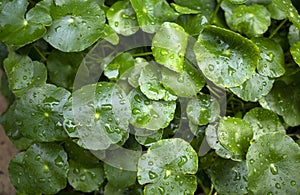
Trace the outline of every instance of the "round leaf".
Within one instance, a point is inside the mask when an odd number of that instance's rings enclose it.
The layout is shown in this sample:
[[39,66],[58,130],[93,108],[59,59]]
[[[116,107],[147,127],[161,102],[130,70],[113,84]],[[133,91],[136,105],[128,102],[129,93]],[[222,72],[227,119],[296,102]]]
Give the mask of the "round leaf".
[[70,94],[67,90],[48,84],[46,84],[41,86],[29,89],[18,101],[17,100],[15,114],[17,127],[18,127],[23,135],[35,141],[44,142],[63,140],[67,138],[67,135],[63,129],[62,125],[63,121],[62,113],[64,104],[68,101]]
[[79,0],[75,3],[71,0],[55,0],[51,7],[51,16],[53,19],[53,23],[48,30],[44,38],[48,42],[54,47],[62,51],[67,52],[74,52],[81,51],[85,49],[90,46],[98,40],[102,34],[103,29],[104,31],[105,17],[104,12],[95,1],[91,1]]
[[196,14],[198,15],[183,15],[179,16],[176,22],[177,23],[184,28],[185,32],[192,36],[198,36],[204,27],[208,22],[208,20],[205,16],[201,14]]
[[167,90],[163,87],[163,86],[159,81],[160,74],[159,67],[155,65],[151,64],[149,64],[142,69],[140,75],[138,82],[139,82],[140,88],[143,94],[145,94],[149,99],[154,100],[158,100],[163,99],[167,101],[177,100],[177,97],[172,94]]
[[145,66],[149,64],[144,58],[135,58],[135,63],[133,68],[131,70],[130,68],[130,73],[128,77],[128,80],[129,84],[135,88],[137,88],[139,86],[139,82],[140,74],[142,70]]
[[223,117],[220,121],[217,132],[218,138],[218,139],[223,146],[230,151],[238,155],[244,156],[245,157],[247,151],[250,144],[250,140],[251,140],[253,136],[253,132],[252,128],[247,122],[242,119],[236,118]]
[[253,134],[253,139],[255,139],[260,136],[266,134],[275,132],[279,132],[283,134],[285,134],[285,130],[279,119],[279,117],[273,112],[263,108],[257,107],[250,110],[250,111],[246,113],[243,119],[251,125],[253,130],[254,136]]
[[278,20],[282,20],[286,18],[286,15],[282,10],[278,9],[279,8],[275,6],[274,3],[269,3],[271,4],[267,5],[267,8],[271,15],[271,18],[274,19]]
[[174,11],[169,5],[166,0],[142,0],[144,1],[136,0],[130,0],[131,4],[135,11],[137,16],[137,18],[139,25],[144,32],[150,33],[154,33],[163,22],[168,21],[173,21],[180,15]]
[[291,138],[286,135],[282,135],[282,133],[272,133],[268,134],[262,135],[255,140],[250,147],[247,156],[247,165],[249,174],[248,177],[248,183],[249,191],[255,194],[299,194],[300,192],[299,186],[300,180],[300,176],[297,170],[300,170],[300,164],[298,163],[300,156],[300,148]]
[[188,102],[186,110],[188,119],[194,124],[199,125],[205,125],[216,120],[220,113],[220,107],[217,101],[209,95],[200,93],[197,98],[192,99]]
[[271,78],[274,78],[282,76],[285,72],[284,66],[285,66],[284,54],[280,44],[270,39],[264,38],[253,38],[252,41],[258,46],[261,53],[260,54],[260,59],[257,68],[258,73],[262,75],[267,76]]
[[300,41],[296,42],[290,49],[290,51],[295,62],[300,66]]
[[130,123],[136,127],[139,128],[145,128],[151,130],[156,130],[164,128],[168,126],[171,120],[172,121],[173,120],[176,106],[176,103],[173,101],[156,101],[148,99],[147,97],[140,92],[136,90],[132,90],[129,95],[130,102],[132,115],[131,116]]
[[78,90],[73,93],[73,100],[69,103],[64,112],[64,126],[70,137],[77,139],[77,144],[86,149],[99,150],[107,149],[111,144],[115,144],[121,141],[125,141],[128,136],[128,129],[130,114],[130,107],[125,92],[117,85],[113,83],[103,82],[87,85]]
[[109,24],[112,29],[119,34],[126,36],[132,35],[133,34],[138,31],[139,28],[138,25],[135,13],[129,1],[125,0],[123,1],[119,1],[114,4],[108,9],[106,13]]
[[154,130],[142,129],[135,128],[135,138],[138,143],[147,147],[151,146],[154,143],[161,139],[162,139],[163,131],[164,130],[152,131]]
[[130,171],[121,169],[111,166],[107,164],[104,164],[104,169],[106,177],[109,183],[118,188],[123,188],[128,187],[134,184],[135,184],[136,178],[136,172],[134,171]]
[[194,51],[196,56],[197,62],[199,67],[205,76],[216,84],[226,87],[234,87],[240,85],[251,77],[254,72],[259,60],[259,50],[257,46],[251,41],[234,32],[222,28],[211,26],[209,26],[204,28],[197,41],[194,47]]
[[238,6],[234,11],[233,9],[232,18],[232,23],[235,29],[236,29],[241,33],[246,35],[249,37],[253,37],[261,35],[267,31],[271,23],[270,13],[268,11],[263,5],[253,4],[254,5],[245,6],[247,5],[242,5]]
[[184,57],[185,53],[187,47],[188,35],[184,30],[182,27],[177,24],[168,22],[164,22],[158,31],[153,38],[152,43],[152,47],[153,55],[156,61],[157,62],[176,72],[182,72],[183,70]]
[[294,25],[291,25],[289,29],[288,38],[290,46],[294,45],[296,42],[300,41],[300,36],[299,29],[296,29],[298,28]]
[[[9,168],[12,180],[17,189],[21,192],[24,192],[30,194],[37,194],[41,193],[46,194],[54,194],[58,192],[62,189],[66,187],[67,181],[67,173],[69,166],[67,160],[67,155],[62,146],[52,143],[41,143],[32,145],[25,153],[18,154],[15,159],[10,164],[10,168]],[[23,184],[27,184],[26,186]],[[19,171],[21,172],[14,172]]]
[[273,86],[274,80],[272,80],[265,76],[259,75],[261,74],[254,73],[251,78],[243,83],[238,87],[234,87],[230,88],[230,92],[231,91],[236,95],[242,99],[246,101],[256,102],[257,101],[270,92]]
[[141,156],[138,163],[138,170],[137,174],[138,178],[138,182],[141,184],[146,184],[144,191],[147,194],[193,194],[197,187],[196,177],[188,174],[196,174],[198,167],[198,159],[197,154],[191,146],[185,141],[179,138],[161,140],[152,145],[148,150],[147,153]]
[[274,5],[275,6],[283,12],[285,13],[285,14],[294,25],[299,29],[300,29],[300,17],[297,10],[293,5],[291,1],[292,0],[274,0],[272,1]]

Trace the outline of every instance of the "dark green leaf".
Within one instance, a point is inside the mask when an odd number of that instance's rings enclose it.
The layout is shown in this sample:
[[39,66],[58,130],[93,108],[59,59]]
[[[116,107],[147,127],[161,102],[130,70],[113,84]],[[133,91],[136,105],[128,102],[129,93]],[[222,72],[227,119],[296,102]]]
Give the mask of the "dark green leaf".
[[135,184],[136,178],[137,176],[135,171],[131,171],[120,169],[116,167],[111,166],[107,164],[104,164],[104,168],[105,174],[109,183],[118,188],[123,188],[128,187],[134,184]]
[[55,0],[51,7],[51,16],[53,19],[53,23],[48,30],[47,33],[43,38],[48,42],[54,47],[62,51],[67,52],[72,52],[81,51],[92,45],[94,43],[100,38],[104,29],[105,19],[104,11],[100,7],[95,1],[89,1],[79,0],[75,3],[71,0]]
[[204,16],[202,14],[198,14],[196,15],[182,15],[179,17],[178,18],[176,22],[177,23],[182,26],[187,33],[192,36],[198,36],[206,24],[208,24],[208,19]]
[[198,65],[201,70],[205,76],[216,84],[226,87],[233,87],[238,86],[250,78],[253,74],[258,63],[259,59],[259,50],[257,46],[251,41],[234,32],[222,28],[211,26],[209,26],[204,28],[197,41],[194,47],[194,51],[196,56]]
[[144,189],[144,193],[153,195],[160,194],[192,194],[195,192],[197,184],[195,176],[190,174],[196,174],[198,167],[198,159],[197,154],[194,150],[190,145],[190,144],[183,140],[178,138],[171,139],[161,140],[152,145],[148,150],[147,153],[141,156],[138,163],[138,182],[141,184],[147,184]]
[[135,137],[136,141],[142,145],[146,146],[147,147],[151,146],[154,143],[162,139],[163,131],[164,130],[153,131],[155,130],[141,129],[135,128]]
[[188,0],[190,1],[182,0],[175,0],[174,2],[179,5],[190,8],[191,9],[198,10],[209,19],[215,9],[216,3],[215,1],[207,0],[200,0],[202,1],[194,0]]
[[171,3],[171,5],[178,13],[183,14],[197,14],[202,13],[198,10],[190,9],[190,8],[183,6],[173,3]]
[[299,194],[300,192],[299,185],[300,181],[300,177],[297,170],[300,170],[300,164],[298,163],[300,158],[300,147],[288,136],[281,133],[272,133],[268,134],[262,135],[255,140],[250,147],[247,156],[247,163],[248,171],[249,175],[248,182],[249,191],[255,194]]
[[272,19],[281,20],[285,19],[286,17],[286,16],[285,12],[284,12],[274,5],[274,3],[269,3],[271,4],[267,5],[267,8],[271,15],[270,15]]
[[290,46],[294,45],[296,42],[300,41],[300,38],[299,29],[296,29],[298,28],[294,25],[291,25],[289,29],[288,38]]
[[290,51],[295,62],[300,66],[300,41],[296,42],[290,49]]
[[155,59],[157,62],[162,64],[168,68],[174,71],[178,72],[182,72],[183,70],[184,57],[187,45],[188,38],[188,34],[186,33],[182,27],[175,23],[174,23],[167,22],[163,23],[161,27],[155,35],[152,42],[152,47],[153,55]]
[[249,0],[230,0],[228,1],[234,4],[242,4],[247,2]]
[[285,14],[294,25],[300,30],[300,17],[297,10],[293,5],[291,1],[292,0],[274,0],[272,1],[274,5],[275,6],[283,12],[285,13]]

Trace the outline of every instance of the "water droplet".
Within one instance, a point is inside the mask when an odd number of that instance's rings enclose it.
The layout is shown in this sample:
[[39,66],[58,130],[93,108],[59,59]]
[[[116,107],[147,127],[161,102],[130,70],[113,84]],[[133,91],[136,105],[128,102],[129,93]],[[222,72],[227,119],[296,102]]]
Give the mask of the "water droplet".
[[64,165],[64,164],[63,160],[61,156],[58,156],[55,160],[55,162],[56,166],[61,167],[65,166]]
[[214,65],[213,64],[209,64],[208,67],[209,71],[214,71]]
[[112,133],[113,133],[115,132],[111,129],[110,124],[105,124],[104,126],[106,131],[111,134]]
[[181,179],[179,175],[178,174],[175,178],[175,181],[179,181]]
[[112,105],[110,104],[103,104],[102,106],[101,104],[101,109],[106,110],[112,110]]
[[164,179],[165,179],[169,178],[172,172],[170,171],[172,170],[166,170],[165,172]]
[[75,168],[73,171],[74,174],[78,174],[80,172],[78,168]]
[[42,159],[41,158],[40,154],[39,156],[38,154],[35,159],[38,160]]
[[114,23],[115,27],[118,27],[119,26],[119,22],[117,21]]
[[278,183],[276,183],[275,186],[277,189],[281,189],[281,185]]
[[184,165],[186,163],[187,163],[188,160],[186,156],[181,156],[179,161],[178,166],[180,166],[180,167]]
[[124,13],[120,16],[125,19],[129,18],[130,17],[126,14]]
[[235,170],[234,171],[234,179],[232,180],[237,181],[241,179],[241,176],[239,172]]
[[296,185],[296,181],[293,180],[290,182],[291,186],[295,186]]
[[159,188],[158,186],[158,191],[159,191],[161,195],[164,195],[165,193],[165,192],[164,188],[160,186]]
[[142,100],[140,96],[139,95],[135,95],[134,97],[135,101],[136,101],[140,103],[142,102]]
[[39,181],[42,182],[46,182],[46,179],[44,178],[40,178]]
[[81,181],[85,181],[86,177],[85,175],[82,175],[80,178]]
[[23,76],[23,80],[27,80],[27,76]]
[[272,162],[270,165],[270,170],[273,175],[277,175],[278,173],[278,169]]
[[154,179],[158,177],[158,176],[155,172],[149,171],[149,173],[148,174],[150,179]]
[[136,115],[141,113],[140,109],[138,108],[134,108],[132,111],[132,113]]
[[179,83],[183,83],[184,81],[184,77],[185,76],[181,75],[177,78],[177,80]]
[[264,81],[262,84],[264,86],[268,85],[266,84],[268,83]]
[[162,54],[160,55],[166,56],[164,55],[168,55],[168,51],[163,49],[162,49],[160,53]]
[[250,164],[253,164],[255,162],[254,159],[250,159]]
[[148,164],[149,166],[153,166],[154,162],[153,164],[153,161],[149,161]]

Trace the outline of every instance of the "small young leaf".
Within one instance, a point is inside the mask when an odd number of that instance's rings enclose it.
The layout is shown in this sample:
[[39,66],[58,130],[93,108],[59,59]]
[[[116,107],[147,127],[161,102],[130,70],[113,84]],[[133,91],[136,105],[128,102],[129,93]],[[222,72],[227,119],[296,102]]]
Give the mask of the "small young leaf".
[[234,32],[221,28],[213,26],[206,26],[199,36],[198,40],[194,46],[194,50],[199,68],[200,68],[203,74],[217,85],[220,85],[226,87],[233,87],[238,86],[250,78],[253,74],[258,63],[259,59],[259,50],[257,46],[251,41]]
[[187,45],[188,38],[188,34],[186,33],[182,27],[175,23],[165,22],[158,31],[153,38],[152,45],[153,56],[157,62],[162,64],[168,68],[174,71],[178,72],[182,72],[183,70],[183,66],[185,53]]
[[108,9],[106,13],[109,24],[112,29],[119,34],[126,36],[132,35],[133,34],[138,31],[139,28],[136,17],[135,12],[130,3],[129,0],[125,0],[123,1],[119,1],[114,4]]
[[163,22],[170,21],[174,21],[180,15],[174,11],[169,5],[166,0],[142,0],[144,1],[136,0],[130,0],[131,4],[135,11],[137,16],[137,18],[139,25],[143,31],[149,33],[153,33],[157,31],[159,27]]
[[175,109],[177,104],[173,101],[156,101],[148,99],[146,96],[137,90],[136,91],[135,89],[130,92],[129,96],[131,107],[131,111],[132,113],[130,121],[131,124],[138,128],[145,128],[151,130],[156,130],[167,127],[172,119],[174,118]]
[[281,133],[271,133],[262,135],[255,140],[249,148],[247,155],[248,179],[248,185],[249,191],[255,194],[299,194],[300,192],[299,185],[300,181],[300,177],[297,171],[294,170],[300,170],[300,164],[297,163],[300,156],[300,147],[288,136]]
[[241,33],[247,35],[248,37],[252,37],[259,36],[266,32],[271,23],[270,13],[268,11],[264,6],[256,4],[252,5],[248,5],[250,6],[242,5],[239,6],[233,11],[232,16],[232,23],[235,29],[236,29]]
[[189,174],[196,174],[198,167],[198,159],[197,154],[191,146],[185,141],[179,138],[172,139],[167,139],[161,140],[152,145],[148,150],[147,153],[141,156],[138,163],[138,170],[137,174],[138,178],[138,182],[141,184],[147,184],[144,189],[145,194],[187,194],[193,194],[197,187],[196,177]]
[[66,52],[76,52],[81,51],[85,49],[90,46],[98,40],[102,34],[105,24],[105,18],[104,11],[100,7],[95,1],[89,1],[79,0],[75,3],[71,0],[57,0],[52,4],[51,9],[51,16],[53,19],[53,23],[48,30],[44,37],[44,39],[54,47],[59,50]]

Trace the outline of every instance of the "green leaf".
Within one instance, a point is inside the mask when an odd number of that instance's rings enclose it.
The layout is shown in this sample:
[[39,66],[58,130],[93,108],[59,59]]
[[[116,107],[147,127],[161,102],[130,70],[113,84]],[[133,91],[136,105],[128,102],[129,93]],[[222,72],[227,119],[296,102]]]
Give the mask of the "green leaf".
[[175,0],[174,2],[179,5],[190,8],[191,9],[198,10],[209,19],[215,9],[216,3],[215,1],[207,0],[200,0],[202,1],[194,0],[188,0],[190,1],[182,0]]
[[76,138],[77,144],[86,149],[99,150],[107,149],[110,145],[115,144],[121,141],[125,141],[128,137],[128,129],[130,114],[130,107],[125,93],[117,84],[105,82],[99,82],[99,83],[87,85],[78,90],[73,93],[73,98],[66,107],[64,111],[64,127],[70,137]]
[[130,121],[131,124],[138,128],[145,128],[151,130],[156,130],[161,129],[167,127],[174,117],[175,109],[177,104],[173,101],[156,101],[148,99],[146,96],[137,90],[134,89],[130,92],[129,97],[131,107],[131,111],[132,113]]
[[285,14],[294,25],[300,30],[300,17],[297,10],[293,5],[291,1],[292,0],[274,0],[272,1],[274,5],[275,6],[283,12],[285,13]]
[[184,28],[185,32],[192,36],[198,36],[206,24],[208,24],[208,20],[205,16],[201,14],[196,14],[198,15],[183,15],[179,16],[176,22],[177,23]]
[[170,4],[178,13],[183,14],[197,14],[202,13],[198,10],[190,9],[190,8],[183,6],[173,3]]
[[288,38],[290,46],[294,45],[296,42],[300,41],[300,38],[299,29],[296,29],[298,28],[294,25],[291,25],[289,29],[288,36]]
[[255,140],[250,147],[247,155],[248,179],[248,183],[249,191],[255,194],[299,194],[300,192],[299,185],[300,181],[300,177],[297,171],[294,170],[300,170],[300,164],[296,162],[298,162],[300,158],[300,147],[288,136],[281,133],[272,133],[268,134],[262,135]]
[[135,171],[131,171],[120,169],[116,167],[111,166],[107,164],[104,164],[104,169],[106,177],[109,183],[114,186],[118,188],[123,188],[128,187],[134,184],[135,184],[136,178],[137,176]]
[[298,126],[300,123],[300,99],[298,98],[300,94],[299,85],[299,74],[295,74],[294,76],[289,78],[292,81],[289,83],[284,83],[283,81],[279,81],[275,82],[273,87],[269,94],[264,98],[260,101],[260,103],[264,108],[269,109],[273,111],[279,115],[281,115],[286,123],[291,126]]
[[215,159],[209,161],[213,161],[211,162],[206,162],[205,166],[206,165],[210,165],[207,171],[208,173],[217,192],[221,194],[233,195],[237,195],[248,194],[248,189],[247,191],[248,185],[248,175],[246,163],[245,161],[239,162],[224,159],[219,157],[215,157]]
[[279,117],[273,112],[264,108],[256,107],[247,112],[244,116],[243,119],[251,125],[253,130],[254,136],[253,134],[253,139],[255,139],[262,135],[270,133],[277,132],[284,134],[285,134],[285,130],[283,126],[280,121]]
[[137,174],[138,178],[138,182],[141,184],[147,184],[144,189],[144,194],[192,194],[196,191],[197,185],[196,177],[192,174],[196,174],[198,167],[198,159],[197,154],[191,146],[185,141],[179,138],[169,139],[161,140],[152,145],[148,150],[147,153],[141,156],[138,163],[138,170]]
[[271,91],[274,82],[275,81],[268,78],[270,77],[263,76],[257,73],[254,73],[251,78],[243,83],[238,87],[234,87],[230,88],[230,92],[231,91],[236,95],[242,99],[246,101],[256,102],[257,101],[266,95]]
[[51,18],[49,15],[49,10],[44,8],[50,5],[50,1],[46,0],[41,2],[37,4],[35,8],[33,8],[25,15],[27,8],[29,4],[26,0],[13,0],[3,5],[0,14],[0,40],[10,45],[20,47],[27,44],[35,41],[41,38],[46,32],[45,25],[49,25],[51,22]]
[[245,120],[238,118],[223,117],[220,121],[217,132],[218,139],[223,146],[228,150],[238,155],[243,156],[245,157],[251,140],[253,136],[253,132],[252,128]]
[[133,34],[137,32],[139,28],[136,17],[135,12],[130,3],[129,0],[125,0],[123,1],[119,1],[114,4],[108,9],[106,13],[109,24],[112,29],[119,34],[126,36],[132,35]]
[[143,94],[147,96],[147,98],[151,99],[152,100],[160,100],[162,99],[166,101],[172,101],[177,99],[177,97],[172,94],[167,90],[163,87],[163,86],[159,81],[160,73],[160,69],[157,65],[153,64],[149,64],[144,67],[141,71],[140,76],[138,81],[140,86],[140,88]]
[[213,26],[206,26],[200,35],[194,47],[194,50],[196,57],[198,65],[204,75],[205,76],[217,85],[228,87],[233,87],[238,86],[250,78],[253,74],[258,63],[259,59],[259,50],[257,46],[251,41],[234,32],[221,28]]
[[293,45],[291,46],[290,51],[293,58],[296,63],[300,66],[300,41],[297,42]]
[[206,82],[201,72],[198,70],[191,64],[186,60],[185,59],[183,67],[183,71],[182,73],[178,73],[171,70],[167,68],[162,68],[161,72],[162,76],[161,82],[165,88],[175,95],[182,97],[191,97],[196,96],[196,95],[204,86]]
[[154,143],[162,139],[163,131],[164,130],[152,131],[154,130],[142,129],[135,128],[135,138],[138,143],[147,147],[151,146]]
[[95,1],[89,1],[79,0],[75,3],[71,0],[55,0],[51,7],[51,16],[53,19],[53,23],[48,30],[44,37],[44,39],[54,47],[59,50],[66,52],[76,52],[81,51],[85,49],[90,46],[98,40],[102,34],[105,24],[105,17],[104,12]]
[[243,4],[247,2],[249,0],[230,0],[228,1],[234,4]]
[[17,127],[25,137],[29,138],[35,141],[44,142],[48,142],[52,141],[63,140],[67,138],[67,135],[63,129],[62,125],[63,121],[62,113],[64,104],[68,101],[70,94],[67,90],[48,84],[47,84],[29,89],[18,101],[17,100],[15,114]]
[[169,5],[166,0],[142,0],[144,1],[136,0],[130,0],[131,4],[135,11],[137,16],[137,18],[139,25],[143,31],[148,33],[152,33],[156,32],[160,25],[163,23],[167,21],[174,21],[180,15],[174,11]]
[[266,32],[271,23],[270,13],[268,11],[264,6],[256,4],[252,5],[248,5],[250,6],[242,5],[238,6],[234,11],[233,9],[232,18],[232,23],[235,29],[236,29],[241,33],[247,35],[248,37],[252,37],[259,36]]
[[219,104],[216,99],[215,99],[209,95],[201,93],[197,97],[192,99],[188,102],[186,110],[188,119],[194,124],[199,125],[205,125],[216,120],[220,113],[220,108]]
[[286,17],[286,16],[285,12],[284,12],[274,5],[274,3],[271,3],[266,6],[271,15],[270,15],[272,19],[281,20],[285,19]]
[[63,87],[67,89],[73,89],[73,85],[75,77],[77,70],[83,59],[83,55],[80,53],[65,53],[55,50],[53,50],[49,55],[47,59],[47,68],[49,73],[49,77],[50,81],[58,86]]
[[131,54],[126,52],[124,53],[122,53],[115,58],[114,58],[112,62],[111,62],[107,65],[104,66],[104,75],[109,78],[109,79],[114,80],[118,79],[120,77],[134,66],[134,60]]
[[183,70],[184,57],[185,53],[187,47],[188,35],[184,30],[182,27],[177,24],[168,22],[164,22],[158,31],[153,38],[152,43],[152,47],[153,55],[156,61],[157,62],[176,72],[182,72]]
[[119,42],[119,37],[113,29],[107,24],[105,24],[104,31],[103,29],[102,36],[103,38],[110,43],[114,45],[117,45]]
[[143,194],[142,189],[142,187],[138,185],[133,186],[128,188],[118,188],[109,183],[107,183],[104,190],[104,195],[134,195],[132,194],[137,195],[141,195]]
[[9,166],[10,175],[12,182],[15,186],[18,191],[23,192],[29,194],[54,194],[58,192],[62,189],[66,187],[67,181],[67,173],[69,166],[67,159],[67,155],[62,146],[58,145],[54,143],[40,143],[38,144],[33,144],[25,153],[21,153],[16,156],[11,162]]
[[262,75],[267,76],[271,78],[274,78],[282,76],[285,72],[285,67],[284,69],[285,64],[284,53],[279,43],[276,42],[270,39],[264,38],[253,38],[252,40],[259,48],[261,53],[260,54],[260,59],[257,68],[258,73]]
[[46,83],[47,75],[47,71],[45,66],[41,63],[36,61],[32,61],[28,56],[25,56],[19,55],[13,52],[11,52],[8,57],[4,61],[4,68],[9,80],[9,87],[12,92],[17,96],[20,97],[29,89],[33,87],[36,87]]
[[129,72],[128,80],[129,84],[135,88],[137,88],[139,85],[139,80],[141,72],[144,67],[150,63],[148,62],[143,58],[135,58],[135,62],[134,67],[130,69],[130,74]]

